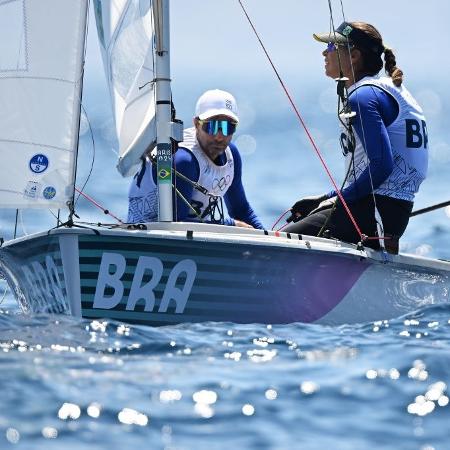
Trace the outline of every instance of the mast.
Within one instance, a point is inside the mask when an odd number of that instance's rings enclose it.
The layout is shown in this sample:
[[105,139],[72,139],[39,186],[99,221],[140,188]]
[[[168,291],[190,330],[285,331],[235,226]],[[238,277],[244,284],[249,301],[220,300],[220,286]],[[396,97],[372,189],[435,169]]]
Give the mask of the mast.
[[[81,18],[81,28],[82,32],[80,38],[83,38],[83,44],[80,50],[82,54],[81,68],[79,80],[78,91],[79,104],[78,108],[74,113],[74,128],[77,130],[75,134],[76,140],[74,147],[75,155],[73,169],[72,167],[71,197],[66,203],[66,205],[69,211],[69,215],[67,223],[72,227],[73,215],[77,216],[75,213],[75,188],[76,182],[79,147],[79,136],[82,111],[82,105],[84,74],[86,58],[87,37],[88,29],[87,31],[89,8],[89,1],[85,1],[85,9],[82,13]],[[59,210],[58,212],[57,226],[59,226]]]
[[153,9],[155,24],[155,81],[156,103],[156,133],[157,155],[157,181],[159,197],[159,221],[170,222],[173,220],[172,188],[172,159],[171,142],[170,138],[171,134],[171,100],[170,77],[170,56],[169,51],[170,43],[169,0],[154,0],[153,5]]

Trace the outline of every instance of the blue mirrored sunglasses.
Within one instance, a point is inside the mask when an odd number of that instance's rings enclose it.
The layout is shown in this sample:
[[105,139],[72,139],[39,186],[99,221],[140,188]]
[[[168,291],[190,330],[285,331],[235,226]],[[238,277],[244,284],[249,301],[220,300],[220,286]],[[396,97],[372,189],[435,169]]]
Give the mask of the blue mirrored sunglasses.
[[217,135],[220,129],[224,136],[228,136],[233,134],[236,131],[237,123],[230,120],[200,120],[200,123],[203,131],[204,131],[210,135]]
[[327,45],[327,52],[330,53],[336,51],[336,47],[335,43],[331,42],[330,41]]
[[327,45],[327,53],[330,53],[336,51],[338,46],[345,47],[347,47],[351,49],[354,47],[352,44],[338,44],[331,42],[330,41]]

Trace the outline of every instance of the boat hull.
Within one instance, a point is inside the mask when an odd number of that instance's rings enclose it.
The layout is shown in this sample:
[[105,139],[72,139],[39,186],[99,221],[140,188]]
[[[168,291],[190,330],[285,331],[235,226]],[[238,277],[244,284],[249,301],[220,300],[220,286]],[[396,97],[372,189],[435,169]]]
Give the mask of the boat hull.
[[379,253],[362,251],[327,240],[301,239],[278,233],[219,233],[197,226],[187,225],[176,230],[149,230],[145,231],[65,229],[21,239],[0,248],[0,264],[23,310],[33,312],[65,313],[92,319],[113,319],[137,324],[158,325],[208,321],[279,324],[298,322],[334,324],[371,321],[391,318],[426,305],[448,300],[449,280],[448,263],[439,263],[436,267],[402,262],[380,258]]

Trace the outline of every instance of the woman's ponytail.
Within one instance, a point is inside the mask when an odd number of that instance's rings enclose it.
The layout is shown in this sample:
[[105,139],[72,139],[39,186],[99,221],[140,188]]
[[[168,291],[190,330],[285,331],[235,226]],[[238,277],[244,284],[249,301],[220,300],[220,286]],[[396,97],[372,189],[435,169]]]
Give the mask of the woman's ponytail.
[[403,81],[403,71],[396,66],[396,60],[395,56],[393,52],[390,48],[385,48],[384,52],[384,56],[385,64],[384,63],[386,73],[391,77],[393,82],[395,86],[400,87]]

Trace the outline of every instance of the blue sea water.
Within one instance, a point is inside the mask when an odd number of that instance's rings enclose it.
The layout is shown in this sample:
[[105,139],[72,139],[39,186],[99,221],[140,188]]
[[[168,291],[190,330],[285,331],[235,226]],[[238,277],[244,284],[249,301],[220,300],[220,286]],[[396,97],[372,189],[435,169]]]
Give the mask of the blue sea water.
[[232,447],[246,449],[357,449],[370,448],[393,449],[448,449],[450,409],[448,402],[450,306],[434,306],[404,317],[378,323],[335,327],[298,324],[276,326],[211,323],[164,327],[152,329],[110,321],[83,321],[68,317],[41,316],[28,318],[4,308],[0,313],[0,363],[2,367],[0,417],[0,449],[111,449],[134,448],[177,449],[224,449]]
[[[4,283],[0,281],[0,362],[2,370],[0,381],[0,449],[121,449],[125,448],[186,449],[322,449],[353,450],[369,448],[425,450],[449,449],[450,305],[429,307],[389,321],[332,327],[298,324],[278,326],[213,323],[147,328],[111,321],[89,321],[61,316],[23,316]],[[260,97],[256,87],[243,84],[235,92],[241,106],[242,124],[236,137],[243,156],[244,180],[248,196],[267,228],[300,196],[328,191],[331,185],[282,96]],[[88,95],[86,107],[95,140],[95,164],[85,192],[121,218],[126,216],[128,180],[121,179],[114,170],[116,159],[113,126],[108,103]],[[417,208],[448,200],[449,134],[444,119],[450,111],[444,100],[439,105],[428,91],[422,97],[439,110],[430,119],[430,141],[436,144],[431,155],[429,177],[416,201]],[[450,211],[443,209],[413,219],[401,243],[403,252],[450,259]],[[312,86],[299,96],[300,105],[315,105],[305,111],[305,118],[338,181],[342,170],[341,154],[337,144],[335,119],[320,88]],[[94,153],[87,118],[82,119],[78,187],[84,186]],[[24,211],[19,218],[19,235],[40,230],[55,220],[48,213]],[[81,220],[115,222],[80,197],[77,207]],[[184,96],[181,86],[174,86],[179,114],[187,125],[191,117],[192,99]],[[1,210],[1,236],[11,238],[15,212]]]

